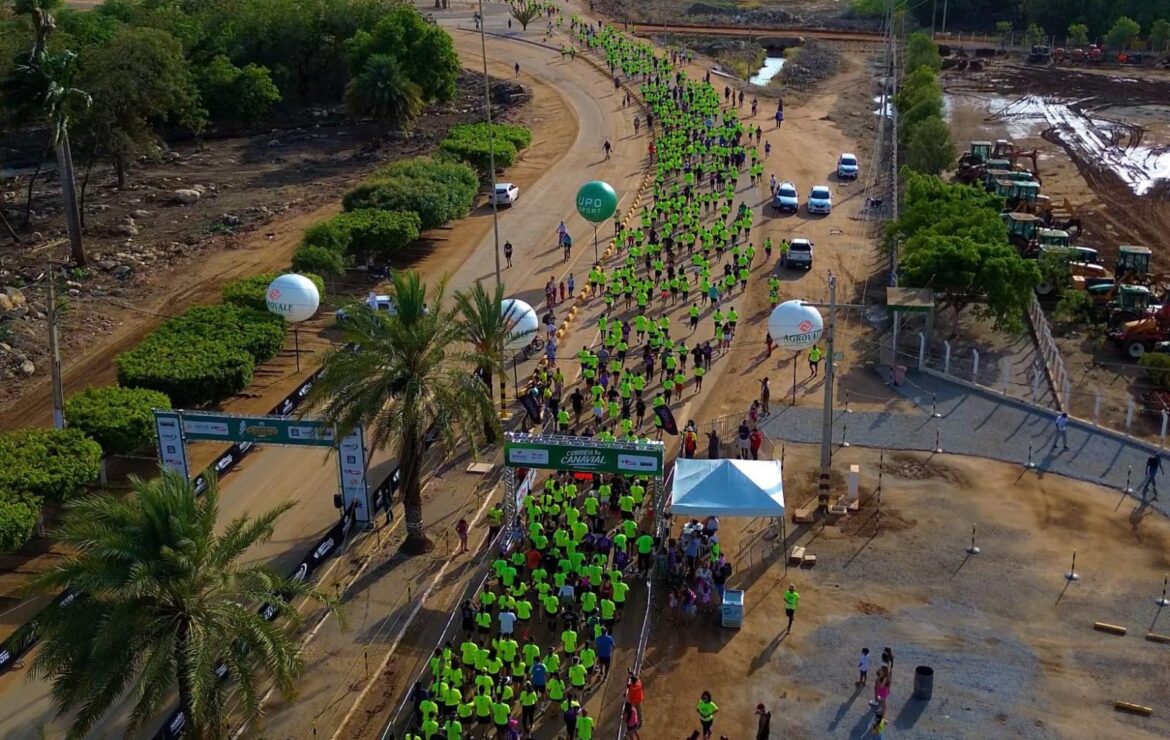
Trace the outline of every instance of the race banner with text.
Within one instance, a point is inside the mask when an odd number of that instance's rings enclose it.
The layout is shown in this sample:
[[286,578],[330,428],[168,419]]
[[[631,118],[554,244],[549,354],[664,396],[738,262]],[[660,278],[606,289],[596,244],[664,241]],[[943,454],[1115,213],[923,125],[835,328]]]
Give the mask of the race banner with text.
[[508,467],[521,468],[533,468],[600,473],[639,474],[661,476],[664,470],[664,445],[660,442],[638,443],[618,443],[611,445],[584,438],[560,437],[551,442],[547,436],[538,441],[508,441],[505,445],[505,463]]

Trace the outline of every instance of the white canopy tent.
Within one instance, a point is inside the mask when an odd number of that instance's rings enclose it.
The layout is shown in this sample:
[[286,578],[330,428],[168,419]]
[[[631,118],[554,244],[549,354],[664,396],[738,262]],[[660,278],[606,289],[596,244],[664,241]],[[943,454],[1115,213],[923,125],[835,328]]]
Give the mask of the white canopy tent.
[[676,461],[673,472],[673,482],[668,509],[669,514],[681,517],[725,516],[748,517],[784,517],[785,511],[781,465],[778,460],[747,460],[725,459],[706,460],[681,458]]

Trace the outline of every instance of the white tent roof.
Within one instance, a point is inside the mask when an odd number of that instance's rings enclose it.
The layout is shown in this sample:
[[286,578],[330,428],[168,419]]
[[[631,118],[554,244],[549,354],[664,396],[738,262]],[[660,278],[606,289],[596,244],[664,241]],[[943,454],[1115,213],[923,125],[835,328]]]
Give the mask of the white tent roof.
[[706,516],[783,517],[785,510],[781,466],[779,460],[740,460],[726,459],[706,460],[681,458],[676,461],[673,472],[673,483],[668,511],[675,516],[693,517]]

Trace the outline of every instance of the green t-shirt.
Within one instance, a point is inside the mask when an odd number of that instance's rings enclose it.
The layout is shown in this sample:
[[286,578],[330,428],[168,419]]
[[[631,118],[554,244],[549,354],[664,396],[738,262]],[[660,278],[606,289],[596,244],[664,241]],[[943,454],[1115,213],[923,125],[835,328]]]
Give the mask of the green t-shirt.
[[711,721],[718,710],[717,705],[713,702],[700,700],[697,705],[697,710],[702,721]]
[[639,553],[646,556],[652,552],[654,544],[654,538],[648,534],[643,534],[638,537],[635,543]]

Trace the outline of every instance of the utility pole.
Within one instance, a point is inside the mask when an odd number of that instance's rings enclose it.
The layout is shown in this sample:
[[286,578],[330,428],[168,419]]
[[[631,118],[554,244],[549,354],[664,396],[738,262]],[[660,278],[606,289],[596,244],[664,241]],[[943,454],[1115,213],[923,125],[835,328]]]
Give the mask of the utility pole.
[[826,369],[822,418],[822,434],[820,454],[820,471],[818,483],[819,494],[818,498],[819,508],[824,512],[828,510],[830,497],[830,478],[833,411],[833,399],[835,376],[834,354],[835,344],[836,288],[836,276],[829,276],[829,308],[826,351]]
[[65,427],[63,408],[64,401],[63,392],[62,366],[59,343],[59,312],[56,300],[55,289],[55,268],[59,265],[50,258],[48,273],[48,304],[47,308],[51,362],[51,379],[53,406],[53,416],[54,428],[59,430]]
[[500,244],[498,218],[498,205],[496,199],[496,179],[494,155],[494,132],[492,123],[490,81],[488,70],[486,54],[486,18],[483,11],[483,0],[479,0],[478,6],[480,19],[479,25],[483,66],[485,106],[488,129],[490,184],[489,198],[492,208],[494,239],[494,255],[495,275],[497,287],[502,285],[500,260]]
[[835,353],[835,341],[836,313],[838,309],[863,309],[865,305],[853,304],[838,304],[836,300],[836,276],[831,276],[828,282],[829,288],[829,302],[825,304],[802,302],[804,306],[828,309],[828,323],[826,333],[826,369],[824,395],[822,414],[822,430],[820,454],[820,471],[818,481],[818,504],[822,513],[827,512],[830,499],[830,471],[832,455],[832,432],[834,397],[834,385],[836,378]]

